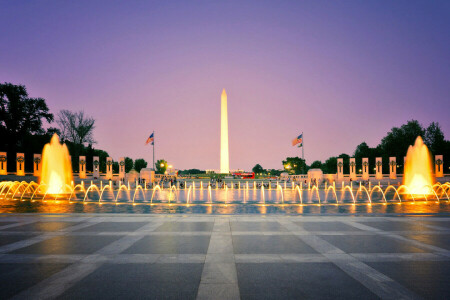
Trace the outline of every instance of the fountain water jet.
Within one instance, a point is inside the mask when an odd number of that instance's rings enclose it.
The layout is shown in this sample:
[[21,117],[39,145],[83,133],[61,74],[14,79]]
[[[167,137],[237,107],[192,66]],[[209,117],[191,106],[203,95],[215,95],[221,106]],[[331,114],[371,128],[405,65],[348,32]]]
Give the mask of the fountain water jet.
[[409,192],[414,195],[428,195],[432,194],[432,188],[434,180],[432,173],[432,168],[431,159],[429,151],[427,147],[423,142],[422,138],[420,136],[416,138],[414,146],[410,146],[407,152],[405,166],[404,179],[403,184],[409,188]]
[[40,180],[40,184],[45,183],[45,193],[50,194],[70,193],[72,191],[66,187],[71,186],[72,176],[72,170],[69,152],[65,144],[60,144],[58,135],[54,134],[51,139],[50,143],[46,144],[43,149],[42,160],[42,171]]

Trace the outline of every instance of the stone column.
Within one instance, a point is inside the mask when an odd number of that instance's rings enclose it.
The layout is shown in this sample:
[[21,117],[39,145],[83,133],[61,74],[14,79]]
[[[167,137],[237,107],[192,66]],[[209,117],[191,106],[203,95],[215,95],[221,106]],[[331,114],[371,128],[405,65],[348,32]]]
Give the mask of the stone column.
[[338,158],[337,161],[337,176],[338,180],[342,179],[344,178],[343,173],[343,158]]
[[124,180],[125,176],[125,161],[124,157],[120,157],[122,158],[119,158],[119,178],[120,180]]
[[7,175],[7,153],[5,152],[0,152],[0,175]]
[[435,155],[435,176],[438,177],[443,177],[444,171],[443,172],[444,167],[443,162],[443,155]]
[[93,159],[93,176],[94,178],[98,178],[100,177],[99,174],[99,166],[100,168],[99,158],[98,156],[94,156]]
[[355,158],[350,158],[349,171],[350,169],[350,177],[352,180],[356,180],[357,176],[356,175],[356,165]]
[[375,166],[376,170],[376,179],[381,179],[383,178],[382,167],[382,157],[376,157],[376,162]]
[[41,174],[41,169],[42,165],[41,158],[41,154],[34,154],[33,159],[33,175],[37,177],[39,177]]
[[24,165],[25,161],[24,153],[17,153],[16,160],[17,164],[16,175],[19,176],[24,176],[25,174],[25,169],[24,171],[25,163]]
[[397,178],[396,174],[397,170],[396,157],[390,157],[389,160],[389,169],[390,179],[395,179]]
[[113,174],[112,168],[113,162],[112,158],[111,157],[107,157],[106,162],[106,178],[107,180],[111,180],[113,176],[112,174]]
[[86,157],[84,156],[80,156],[79,159],[79,178],[81,179],[85,179],[86,177]]
[[362,179],[364,180],[368,180],[369,178],[369,162],[368,158],[362,158]]

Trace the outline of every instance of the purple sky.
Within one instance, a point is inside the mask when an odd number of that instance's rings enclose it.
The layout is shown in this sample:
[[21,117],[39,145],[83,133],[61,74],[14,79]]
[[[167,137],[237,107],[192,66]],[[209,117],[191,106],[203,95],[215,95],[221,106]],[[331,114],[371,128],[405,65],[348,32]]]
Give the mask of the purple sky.
[[156,158],[165,158],[177,168],[219,169],[220,95],[223,87],[228,93],[230,168],[251,169],[257,162],[266,168],[281,168],[281,160],[288,156],[299,155],[300,149],[291,146],[291,140],[303,130],[307,163],[343,153],[351,153],[362,140],[375,147],[392,126],[398,126],[413,118],[427,126],[431,121],[438,121],[449,139],[450,131],[450,1],[401,1],[221,1],[153,1],[2,1],[0,6],[0,81],[26,85],[31,96],[45,98],[52,112],[56,114],[60,109],[83,110],[96,119],[95,138],[98,142],[96,147],[106,150],[115,159],[125,155],[135,158],[143,157],[151,163],[151,147],[143,145],[147,137],[154,129],[156,138]]

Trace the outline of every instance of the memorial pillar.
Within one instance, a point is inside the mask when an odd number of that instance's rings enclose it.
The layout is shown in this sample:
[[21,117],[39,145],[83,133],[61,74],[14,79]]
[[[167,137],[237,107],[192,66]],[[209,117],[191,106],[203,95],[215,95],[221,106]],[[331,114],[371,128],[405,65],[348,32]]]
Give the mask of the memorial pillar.
[[337,161],[337,176],[338,180],[344,178],[343,173],[343,158],[338,158]]
[[396,161],[396,157],[390,157],[389,160],[389,169],[390,179],[395,179],[397,178],[396,174],[397,166]]
[[107,157],[106,162],[106,178],[107,180],[111,180],[113,176],[112,174],[113,174],[112,168],[113,162],[112,158],[111,157]]
[[444,167],[443,162],[443,155],[435,155],[435,176],[438,177],[443,177],[444,172],[443,171]]
[[34,154],[33,159],[33,175],[37,177],[39,177],[41,174],[41,168],[42,164],[41,159],[41,154]]
[[119,180],[124,180],[125,176],[125,161],[124,157],[121,157],[119,160]]
[[350,165],[349,171],[350,169],[350,177],[352,180],[356,180],[357,179],[356,172],[356,165],[355,158],[350,158],[350,163],[349,167]]
[[81,179],[85,179],[86,177],[86,157],[84,156],[80,156],[79,159],[79,178]]
[[369,163],[368,158],[362,158],[362,179],[365,180],[369,180]]
[[0,152],[0,175],[7,175],[7,153],[5,152]]
[[375,166],[376,170],[376,179],[381,179],[383,178],[382,167],[382,157],[376,157],[376,162]]
[[93,179],[101,177],[99,175],[99,158],[98,156],[94,156],[93,159],[93,176],[95,178]]
[[16,160],[17,164],[15,165],[17,166],[16,171],[16,175],[19,176],[23,176],[25,175],[24,164],[25,160],[24,153],[17,153]]

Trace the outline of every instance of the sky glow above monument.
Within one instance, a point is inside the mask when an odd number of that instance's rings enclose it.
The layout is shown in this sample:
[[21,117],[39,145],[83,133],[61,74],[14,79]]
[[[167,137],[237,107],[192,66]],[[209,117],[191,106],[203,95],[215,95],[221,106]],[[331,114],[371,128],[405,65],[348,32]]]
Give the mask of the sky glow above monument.
[[287,157],[301,155],[300,150],[289,143],[300,131],[305,133],[305,158],[308,163],[344,153],[351,154],[359,143],[365,141],[373,148],[393,126],[399,126],[414,118],[426,126],[433,121],[439,122],[445,134],[449,135],[450,123],[449,79],[450,27],[450,1],[349,1],[324,4],[320,1],[265,2],[257,1],[195,2],[145,2],[75,1],[62,4],[57,1],[34,2],[18,1],[5,1],[0,10],[0,26],[3,30],[0,46],[0,81],[26,85],[31,97],[44,97],[54,115],[63,108],[75,111],[83,109],[96,119],[95,147],[106,150],[116,160],[125,155],[152,161],[151,147],[145,146],[145,140],[154,129],[157,141],[156,159],[164,158],[176,168],[217,169],[220,140],[219,102],[217,96],[224,86],[232,96],[233,104],[228,107],[230,169],[250,169],[258,162],[265,168],[282,168],[281,161]]

